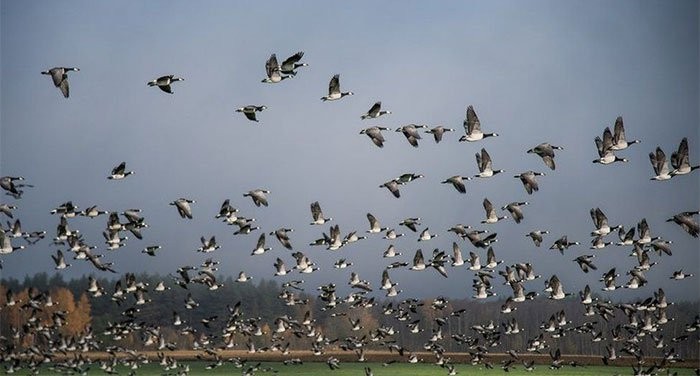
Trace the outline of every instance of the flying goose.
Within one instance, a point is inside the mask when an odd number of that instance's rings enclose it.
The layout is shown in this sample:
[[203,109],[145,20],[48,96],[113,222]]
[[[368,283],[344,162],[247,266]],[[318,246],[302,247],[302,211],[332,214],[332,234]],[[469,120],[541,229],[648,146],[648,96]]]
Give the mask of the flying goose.
[[443,126],[436,126],[429,130],[425,131],[425,133],[429,133],[433,134],[434,139],[436,143],[439,143],[442,139],[443,136],[445,132],[452,132],[455,130],[451,128],[447,128]]
[[388,246],[388,248],[384,251],[383,256],[385,258],[392,258],[397,256],[401,256],[403,254],[400,252],[398,252],[393,244],[392,244]]
[[657,146],[655,153],[649,152],[649,158],[653,168],[656,175],[649,180],[661,181],[670,179],[673,177],[670,173],[668,163],[667,163],[665,154],[661,148]]
[[501,169],[497,170],[492,170],[492,161],[490,156],[486,150],[482,148],[480,153],[475,153],[477,165],[479,170],[479,174],[475,175],[475,177],[486,178],[491,177],[496,174],[497,174],[505,171]]
[[466,118],[463,123],[463,126],[466,134],[459,139],[460,142],[468,141],[471,142],[482,140],[483,138],[490,137],[498,136],[497,133],[482,133],[480,122],[476,113],[472,105],[469,105],[466,114]]
[[419,248],[415,253],[413,260],[413,265],[409,268],[410,270],[419,271],[425,270],[426,266],[426,265],[421,248],[420,250]]
[[109,214],[109,212],[100,210],[97,207],[97,205],[93,205],[83,210],[80,214],[81,215],[90,218],[94,218],[101,215],[105,214]]
[[275,54],[273,53],[268,59],[265,66],[266,72],[267,77],[260,82],[267,83],[278,83],[287,78],[293,77],[289,75],[282,75],[277,59]]
[[159,245],[154,245],[156,246],[148,246],[143,249],[142,252],[150,256],[155,256],[157,251],[163,247]]
[[55,269],[57,270],[61,270],[71,266],[71,264],[67,264],[64,257],[63,253],[59,248],[56,255],[51,255],[52,258],[55,264],[56,264]]
[[194,200],[184,198],[180,198],[168,204],[175,205],[181,218],[186,218],[191,219],[193,218],[190,204],[197,202]]
[[67,72],[72,71],[80,71],[80,69],[76,67],[55,67],[46,71],[42,71],[41,74],[50,75],[52,79],[55,86],[59,88],[65,98],[69,98],[69,84],[67,79],[68,77]]
[[238,276],[235,280],[235,282],[243,283],[246,282],[250,281],[252,278],[252,277],[245,275],[247,274],[243,271],[240,271]]
[[550,249],[558,249],[563,255],[564,250],[568,249],[570,246],[574,245],[578,245],[581,243],[577,242],[570,242],[569,243],[567,235],[563,235],[563,236],[556,240],[550,247]]
[[360,131],[360,134],[366,134],[372,141],[375,145],[381,148],[384,146],[385,139],[381,133],[381,131],[385,131],[389,129],[385,127],[373,126]]
[[688,273],[684,273],[682,269],[680,270],[674,271],[671,276],[670,279],[677,280],[681,280],[687,278],[692,277],[695,275]]
[[283,246],[288,249],[291,250],[293,249],[288,234],[289,232],[293,232],[293,229],[289,228],[280,228],[268,234],[270,235],[274,235]]
[[561,282],[555,274],[548,281],[548,285],[551,290],[548,299],[559,300],[563,299],[566,297],[571,295],[571,293],[565,293],[562,286]]
[[398,233],[394,230],[396,229],[389,229],[388,231],[387,229],[385,236],[384,235],[383,239],[393,240],[404,235],[403,233]]
[[486,264],[482,267],[489,269],[493,269],[497,266],[504,262],[504,260],[497,260],[495,254],[495,253],[492,247],[487,248],[487,259]]
[[304,51],[300,51],[284,60],[280,66],[280,72],[287,75],[294,76],[297,74],[296,69],[310,65],[306,63],[298,63],[304,57]]
[[113,180],[120,180],[134,173],[133,171],[126,171],[126,164],[125,162],[121,162],[121,163],[112,169],[111,173],[108,177],[108,179]]
[[258,105],[248,105],[243,107],[235,109],[236,112],[240,112],[244,114],[246,118],[252,121],[259,122],[256,117],[256,113],[264,111],[268,107],[264,105],[256,106]]
[[184,78],[178,77],[173,76],[175,75],[165,75],[148,82],[147,85],[151,87],[157,86],[163,91],[167,93],[173,94],[172,87],[171,89],[171,84],[178,81],[184,81]]
[[260,255],[272,249],[269,247],[265,247],[265,241],[266,241],[264,232],[259,237],[255,247],[251,254],[252,255]]
[[376,218],[375,216],[370,213],[367,213],[367,218],[369,222],[370,228],[365,232],[370,233],[377,233],[382,232],[387,230],[389,228],[383,227],[382,228],[379,222]]
[[620,225],[613,226],[609,226],[607,217],[602,211],[599,207],[590,209],[590,214],[596,228],[592,233],[591,231],[591,236],[604,236],[608,234],[612,231],[620,228]]
[[400,185],[401,184],[398,180],[394,179],[393,179],[386,182],[379,186],[379,188],[383,188],[385,187],[392,193],[395,198],[400,198],[399,184]]
[[580,255],[572,261],[576,262],[581,269],[584,273],[588,273],[590,269],[591,270],[597,270],[597,268],[592,262],[592,258],[596,257],[594,255]]
[[466,192],[466,188],[464,184],[463,180],[471,180],[471,177],[458,175],[455,175],[450,177],[445,180],[441,181],[442,184],[452,184],[455,189],[459,192],[463,194],[467,193]]
[[418,241],[425,241],[429,240],[438,236],[437,234],[430,234],[428,228],[425,228],[420,234],[418,238]]
[[313,221],[309,224],[314,225],[321,225],[333,219],[331,217],[325,218],[321,209],[320,204],[318,201],[314,201],[316,202],[311,203],[310,207],[312,215]]
[[687,211],[676,214],[671,218],[667,219],[666,222],[674,222],[680,226],[684,230],[693,237],[697,238],[700,232],[700,224],[692,218],[700,212],[698,211]]
[[613,144],[611,148],[613,150],[625,150],[628,146],[636,143],[640,143],[640,140],[627,141],[625,137],[625,133],[622,116],[618,116],[615,121],[614,128]]
[[377,102],[373,104],[366,114],[362,115],[361,118],[362,120],[369,119],[373,119],[386,114],[391,114],[391,111],[382,111],[381,108],[381,101],[377,101]]
[[550,232],[546,230],[534,230],[524,236],[529,237],[533,240],[533,241],[536,247],[540,247],[541,243],[543,240],[543,234],[547,234]]
[[507,210],[515,221],[516,223],[520,223],[520,222],[524,217],[521,206],[529,205],[529,202],[525,201],[526,202],[512,202],[506,205],[501,208],[503,210]]
[[340,232],[339,225],[335,225],[330,227],[330,232],[329,230],[330,235],[328,240],[327,249],[330,250],[337,250],[341,248],[344,244],[342,240],[341,234]]
[[211,252],[220,248],[220,245],[216,244],[216,240],[215,236],[211,236],[211,238],[207,240],[204,236],[200,236],[200,240],[202,244],[203,245],[196,250],[198,252],[208,253]]
[[534,153],[541,157],[546,166],[553,170],[556,168],[554,160],[554,150],[563,150],[563,147],[559,146],[554,146],[547,142],[538,145],[528,150],[527,149],[527,153]]
[[539,191],[538,183],[535,178],[537,176],[545,176],[546,173],[536,172],[530,170],[517,175],[513,176],[520,179],[527,193],[531,194],[535,191]]
[[696,169],[700,168],[700,165],[695,166],[691,166],[689,161],[689,157],[688,142],[685,136],[680,143],[677,151],[672,153],[671,160],[671,164],[674,169],[670,174],[672,176],[679,175],[683,175],[687,174]]
[[246,196],[251,197],[251,198],[256,206],[259,207],[262,205],[266,207],[268,206],[268,201],[266,195],[266,194],[270,194],[270,190],[260,189],[255,189],[243,194],[244,198]]
[[21,193],[17,189],[17,185],[13,182],[17,181],[21,181],[25,178],[21,176],[16,177],[10,176],[3,176],[1,177],[0,178],[0,188],[1,188],[7,191],[12,194],[17,195]]
[[614,163],[615,162],[628,162],[627,158],[620,158],[614,154],[613,145],[613,137],[611,133],[609,127],[604,130],[602,141],[598,136],[594,139],[596,146],[599,158],[592,161],[593,163],[597,163],[605,165]]
[[409,143],[414,147],[419,147],[418,140],[422,138],[417,130],[420,128],[427,128],[427,126],[425,125],[409,124],[404,126],[396,128],[395,132],[402,132],[405,137]]
[[[457,243],[453,241],[453,255],[451,259],[451,266],[455,267],[464,265],[464,261],[461,250]],[[470,254],[471,256],[471,251]]]
[[488,224],[496,223],[497,222],[501,220],[506,219],[509,217],[505,216],[498,217],[492,204],[486,197],[483,201],[483,206],[485,210],[486,214],[486,218],[485,219],[481,221],[481,223]]
[[403,220],[398,225],[402,225],[414,232],[418,232],[417,231],[416,225],[420,225],[420,220],[422,220],[418,217],[415,217],[411,218],[407,218]]
[[321,97],[321,101],[332,101],[340,99],[345,96],[355,94],[352,92],[340,92],[339,74],[335,74],[329,82],[328,96]]
[[606,242],[604,240],[604,236],[602,235],[596,235],[592,240],[590,249],[601,249],[613,243],[612,241]]

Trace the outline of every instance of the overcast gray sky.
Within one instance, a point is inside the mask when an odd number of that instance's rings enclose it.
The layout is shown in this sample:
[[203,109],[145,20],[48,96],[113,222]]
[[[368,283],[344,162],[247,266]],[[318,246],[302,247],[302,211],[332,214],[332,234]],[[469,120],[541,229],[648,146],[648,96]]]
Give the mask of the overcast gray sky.
[[[2,1],[1,5],[1,76],[0,175],[22,175],[33,185],[19,201],[4,195],[0,201],[16,206],[25,231],[46,230],[52,238],[59,219],[48,211],[70,199],[82,208],[94,205],[111,212],[140,207],[149,225],[143,240],[131,239],[118,251],[105,251],[101,233],[107,218],[75,218],[69,222],[120,271],[172,273],[180,265],[199,264],[208,256],[221,261],[220,273],[236,274],[243,269],[255,278],[272,278],[275,257],[293,263],[290,253],[268,236],[272,251],[260,256],[249,256],[260,232],[233,237],[234,229],[213,218],[225,198],[267,232],[280,227],[293,227],[292,244],[322,268],[305,279],[311,288],[330,281],[345,285],[350,270],[334,271],[331,263],[342,256],[355,263],[354,270],[377,286],[386,260],[380,256],[390,243],[377,235],[334,252],[307,245],[330,226],[310,226],[309,204],[317,200],[343,232],[367,230],[366,212],[372,212],[383,224],[408,234],[393,242],[409,263],[419,246],[428,256],[435,247],[450,252],[455,236],[445,231],[458,222],[499,233],[496,254],[508,264],[530,261],[545,278],[557,273],[568,291],[576,292],[588,283],[598,291],[600,274],[614,266],[623,271],[636,265],[628,246],[589,251],[592,224],[588,210],[600,206],[612,223],[632,227],[646,217],[653,235],[673,240],[673,257],[664,257],[646,274],[651,283],[641,291],[605,293],[613,299],[650,295],[659,286],[673,299],[697,298],[698,279],[675,282],[668,279],[674,269],[700,274],[699,242],[665,219],[679,212],[700,208],[699,172],[656,183],[647,154],[660,145],[669,157],[684,136],[689,139],[691,163],[700,164],[698,46],[698,2],[690,1],[560,2],[556,1],[402,2],[186,2]],[[433,272],[391,271],[406,297],[442,294],[456,298],[471,296],[472,271],[450,268],[448,280]],[[436,145],[428,135],[414,149],[400,133],[385,132],[386,146],[380,150],[358,131],[373,124],[395,128],[409,123],[441,125],[457,129]],[[48,239],[3,258],[2,278],[54,271],[50,256],[57,248]],[[593,139],[623,115],[628,138],[643,141],[618,154],[629,159],[629,163],[601,166],[590,162],[597,157]],[[503,173],[487,180],[468,181],[466,196],[439,182],[455,174],[477,174],[474,154],[484,146]],[[294,78],[275,85],[263,84],[266,59],[275,52],[280,60],[302,50],[307,66]],[[529,200],[524,221],[482,225],[484,197],[499,207],[513,201]],[[474,143],[458,143],[467,105],[474,105],[485,131],[501,135]],[[55,66],[77,66],[82,71],[69,73],[71,97],[65,100],[42,71]],[[556,153],[557,171],[549,171],[538,157],[524,151],[544,141],[566,148]],[[397,223],[414,215],[440,237],[424,243]],[[426,176],[401,188],[400,200],[378,185],[407,171]],[[529,197],[514,175],[530,169],[548,173],[540,179],[540,191]],[[340,74],[342,89],[356,94],[328,104],[320,101],[333,74]],[[186,78],[173,85],[173,96],[146,86],[146,82],[167,73]],[[182,220],[168,203],[181,196],[196,200],[193,220]],[[571,260],[584,253],[597,253],[598,272],[583,274]],[[242,194],[253,188],[271,189],[268,208],[257,208]],[[222,248],[206,256],[195,252],[201,236],[215,235]],[[564,256],[547,248],[564,233],[583,245],[570,248]],[[255,124],[233,110],[247,104],[268,105]],[[135,174],[122,181],[106,180],[111,168],[123,160]],[[391,114],[372,121],[359,118],[378,99]],[[550,230],[541,248],[535,248],[525,234],[537,228]],[[75,261],[64,273],[66,278],[95,271],[89,264]],[[142,254],[140,249],[156,243],[164,247],[155,259]],[[526,284],[527,291],[543,289],[540,281]],[[476,248],[459,240],[465,256]]]

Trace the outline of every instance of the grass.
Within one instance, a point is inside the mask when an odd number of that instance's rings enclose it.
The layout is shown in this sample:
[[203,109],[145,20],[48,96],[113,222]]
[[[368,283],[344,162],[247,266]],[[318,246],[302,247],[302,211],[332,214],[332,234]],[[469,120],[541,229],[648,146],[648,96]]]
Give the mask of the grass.
[[[364,371],[365,367],[369,367],[375,376],[393,376],[400,375],[421,376],[448,375],[447,369],[428,363],[411,364],[405,363],[395,363],[385,367],[380,363],[362,363],[354,362],[340,363],[340,368],[331,371],[325,362],[307,362],[301,365],[284,365],[279,362],[264,362],[255,375],[301,376],[329,375],[338,376],[360,376],[365,375]],[[537,365],[533,372],[527,372],[520,364],[506,373],[510,375],[557,375],[561,376],[614,375],[620,374],[625,375],[633,374],[631,367],[621,367],[581,366],[575,367],[565,366],[558,370],[552,370],[546,365]],[[181,366],[187,364],[190,370],[190,375],[238,375],[255,362],[249,362],[241,368],[236,368],[233,364],[227,363],[210,371],[204,368],[210,363],[202,361],[180,362]],[[506,375],[498,364],[494,369],[487,369],[482,366],[474,366],[466,364],[455,364],[456,369],[459,375]],[[159,364],[151,363],[140,366],[135,372],[136,375],[151,375],[174,374],[175,371],[166,372]],[[679,376],[694,375],[694,369],[672,369],[671,374],[677,370]],[[105,374],[95,363],[90,370],[89,375],[100,375]],[[121,365],[117,370],[120,375],[128,375],[131,370]],[[54,374],[49,369],[41,368],[41,374]],[[14,374],[23,375],[28,374],[26,370],[22,370]]]

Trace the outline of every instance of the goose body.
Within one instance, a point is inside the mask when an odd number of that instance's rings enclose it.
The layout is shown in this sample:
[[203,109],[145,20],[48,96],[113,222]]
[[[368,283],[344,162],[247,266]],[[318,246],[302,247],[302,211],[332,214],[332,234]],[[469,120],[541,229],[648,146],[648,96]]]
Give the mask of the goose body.
[[72,71],[80,71],[80,69],[75,67],[55,67],[46,71],[42,71],[41,74],[50,75],[54,84],[61,92],[65,98],[69,98],[69,89],[68,76],[67,72]]
[[264,105],[257,106],[259,105],[248,105],[234,110],[237,112],[243,113],[246,117],[247,119],[251,121],[258,122],[256,114],[257,112],[261,112],[268,108]]
[[355,93],[351,92],[341,92],[340,88],[339,75],[337,74],[330,79],[329,84],[328,95],[320,98],[323,101],[333,101],[338,100],[345,96],[352,95]]
[[555,155],[554,150],[563,150],[563,147],[559,146],[554,146],[547,142],[538,145],[528,150],[527,149],[527,153],[532,153],[536,154],[541,157],[546,166],[552,170],[556,170],[556,166],[554,160]]
[[147,83],[150,87],[156,86],[166,93],[173,94],[171,84],[178,81],[184,81],[184,78],[178,77],[173,76],[175,75],[166,75],[157,78]]
[[304,55],[304,51],[300,51],[292,55],[283,61],[279,68],[281,73],[287,75],[292,76],[296,76],[297,72],[295,71],[299,68],[309,66],[309,63],[300,63],[300,61]]
[[372,141],[375,145],[381,148],[384,146],[385,139],[380,131],[386,131],[389,129],[385,127],[373,126],[360,131],[360,134],[364,134],[368,136]]
[[267,83],[278,83],[285,79],[293,77],[289,75],[282,75],[281,70],[276,57],[276,54],[273,53],[268,59],[265,66],[266,72],[267,77],[260,82]]
[[368,111],[367,113],[361,116],[362,121],[363,120],[368,119],[374,119],[386,114],[391,114],[391,111],[384,110],[381,110],[381,101],[376,101]]
[[466,134],[459,139],[460,143],[465,141],[472,142],[479,141],[487,137],[494,137],[499,135],[496,133],[483,133],[480,123],[479,119],[472,105],[469,105],[466,114],[466,118],[463,123],[463,126]]

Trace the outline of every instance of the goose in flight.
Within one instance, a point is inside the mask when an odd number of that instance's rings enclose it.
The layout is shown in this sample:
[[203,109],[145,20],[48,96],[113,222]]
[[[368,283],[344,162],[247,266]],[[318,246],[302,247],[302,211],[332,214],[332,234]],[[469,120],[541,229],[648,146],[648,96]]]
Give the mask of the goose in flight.
[[666,155],[660,147],[657,147],[655,152],[649,152],[649,158],[653,168],[656,175],[649,180],[663,181],[670,179],[673,177],[670,173],[668,163],[666,159]]
[[680,143],[677,151],[672,153],[671,158],[671,164],[674,169],[670,173],[671,176],[684,175],[689,173],[694,170],[700,168],[700,165],[692,166],[689,161],[689,157],[688,142],[685,136]]
[[370,213],[367,213],[367,218],[369,222],[370,227],[367,231],[367,233],[377,233],[382,232],[387,230],[388,228],[384,227],[381,227],[380,223],[376,218],[375,216]]
[[483,178],[487,178],[499,173],[503,172],[505,171],[501,169],[497,170],[493,170],[492,165],[492,161],[490,156],[488,152],[483,148],[482,148],[480,153],[475,153],[477,165],[479,170],[479,174],[475,175],[475,177]]
[[515,221],[517,223],[521,223],[520,222],[524,217],[521,206],[529,205],[529,203],[525,201],[526,202],[512,202],[506,205],[501,208],[503,210],[507,210],[511,215]]
[[325,218],[323,214],[322,210],[318,201],[314,201],[316,202],[311,203],[310,208],[312,216],[313,221],[309,224],[314,225],[321,225],[332,220],[332,218],[331,217]]
[[76,67],[55,67],[46,71],[42,71],[41,74],[50,75],[54,84],[62,93],[65,98],[69,98],[69,84],[67,79],[68,77],[67,72],[72,71],[80,71],[80,69]]
[[483,138],[490,137],[494,137],[499,135],[496,133],[482,133],[480,122],[476,113],[472,105],[469,105],[466,114],[466,118],[463,123],[463,126],[466,134],[459,139],[460,143],[465,141],[472,142],[482,140]]
[[690,235],[696,238],[699,236],[700,230],[700,224],[692,218],[700,212],[698,211],[688,211],[676,214],[671,218],[667,219],[666,222],[674,222],[677,224]]
[[625,149],[631,145],[637,143],[641,142],[638,140],[626,141],[625,133],[622,116],[617,116],[614,126],[613,145],[612,143],[611,149],[616,151]]
[[533,241],[536,247],[540,247],[541,243],[543,240],[543,234],[547,234],[550,232],[546,230],[534,230],[527,234],[526,233],[526,237],[530,237]]
[[121,163],[112,169],[111,173],[108,177],[108,179],[113,180],[120,180],[125,178],[130,175],[134,174],[134,172],[132,171],[126,171],[126,162],[121,162]]
[[286,248],[290,250],[294,249],[293,248],[288,235],[289,232],[293,232],[293,229],[289,228],[280,228],[268,234],[271,235],[275,235],[275,236],[282,245]]
[[530,170],[517,175],[513,176],[520,179],[527,193],[531,194],[535,191],[539,191],[538,183],[536,180],[536,176],[545,176],[546,173],[536,172]]
[[268,202],[266,194],[270,194],[270,190],[260,189],[255,189],[243,194],[244,198],[246,196],[251,197],[251,198],[256,206],[259,207],[262,205],[266,207],[268,206]]
[[276,56],[277,55],[273,53],[268,59],[265,66],[266,72],[267,77],[260,82],[267,83],[278,83],[287,78],[293,77],[289,75],[282,75]]
[[256,115],[257,112],[261,112],[268,108],[264,105],[259,106],[253,105],[248,105],[243,107],[242,107],[235,110],[236,112],[240,112],[244,114],[246,117],[248,119],[255,122],[258,122]]
[[368,111],[367,113],[361,116],[362,121],[363,120],[368,119],[374,119],[386,114],[391,114],[391,111],[385,110],[381,110],[381,101],[376,101]]
[[619,157],[614,154],[613,143],[613,137],[611,133],[609,128],[605,128],[603,135],[603,139],[597,136],[594,141],[595,141],[596,146],[599,158],[594,160],[593,159],[593,163],[597,163],[605,165],[611,164],[615,162],[629,162],[626,158]]
[[389,129],[385,127],[373,126],[360,131],[360,134],[366,134],[372,141],[377,147],[383,148],[385,140],[381,132],[382,131],[386,131]]
[[15,181],[23,181],[24,177],[20,176],[16,177],[10,176],[2,176],[0,179],[0,188],[1,188],[14,195],[18,195],[21,193],[17,188],[17,184],[15,184]]
[[554,146],[547,142],[538,145],[528,150],[527,149],[527,153],[534,153],[541,157],[546,166],[550,168],[551,170],[555,170],[556,166],[554,160],[554,150],[563,150],[563,147],[559,146]]
[[193,218],[191,205],[189,205],[197,202],[194,200],[184,198],[180,198],[170,203],[170,205],[175,205],[181,218],[186,218],[191,219]]
[[296,69],[303,67],[309,66],[309,63],[298,63],[304,57],[304,51],[300,51],[284,60],[280,66],[280,72],[287,75],[291,76],[295,76],[297,74]]
[[428,133],[433,134],[434,139],[436,143],[439,143],[442,139],[445,132],[452,132],[455,130],[451,128],[447,128],[443,126],[437,126],[433,128],[425,131],[425,133]]
[[392,193],[395,198],[400,198],[400,194],[399,187],[400,183],[397,179],[393,179],[386,182],[379,186],[379,188],[381,188],[385,187]]
[[398,128],[394,131],[403,133],[409,143],[414,147],[419,147],[418,140],[422,138],[417,130],[420,128],[427,128],[427,126],[425,125],[409,124]]
[[600,208],[593,208],[590,210],[590,214],[596,228],[592,233],[591,231],[591,236],[604,236],[610,233],[611,231],[616,230],[621,227],[619,225],[613,226],[609,226],[607,217]]
[[173,76],[175,75],[165,75],[148,82],[147,85],[150,87],[157,86],[163,91],[167,93],[173,94],[172,87],[171,89],[171,84],[178,81],[184,81],[184,78],[178,77]]
[[485,210],[486,214],[486,218],[480,222],[486,224],[486,223],[490,224],[495,223],[501,220],[509,218],[506,216],[500,216],[502,217],[497,216],[495,209],[494,209],[492,204],[486,197],[483,201],[483,206]]
[[455,189],[460,193],[464,194],[466,193],[466,189],[465,185],[463,181],[466,180],[471,180],[471,177],[467,176],[455,175],[450,177],[445,180],[441,181],[442,184],[452,184]]
[[265,247],[266,238],[264,233],[262,233],[259,237],[255,247],[251,254],[252,255],[260,255],[272,249],[269,247]]
[[330,79],[329,84],[328,95],[320,98],[323,101],[333,101],[338,100],[345,96],[352,95],[355,93],[351,92],[341,92],[340,90],[339,75],[337,74]]
[[563,255],[564,250],[568,249],[570,246],[574,245],[578,245],[581,243],[577,242],[570,242],[569,243],[567,235],[563,235],[563,236],[556,240],[550,247],[550,249],[558,249]]

